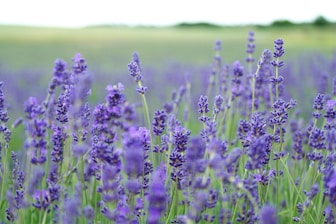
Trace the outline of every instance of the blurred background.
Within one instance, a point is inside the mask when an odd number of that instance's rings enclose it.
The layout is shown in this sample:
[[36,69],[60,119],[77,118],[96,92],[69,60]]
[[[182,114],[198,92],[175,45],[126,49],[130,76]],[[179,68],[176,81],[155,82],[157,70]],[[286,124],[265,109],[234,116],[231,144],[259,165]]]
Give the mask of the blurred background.
[[[104,89],[107,84],[124,83],[130,99],[137,100],[133,80],[128,74],[127,65],[132,58],[132,52],[138,52],[144,71],[144,84],[149,87],[151,102],[160,102],[162,98],[168,98],[172,91],[184,83],[186,74],[190,75],[191,79],[201,85],[210,73],[214,55],[214,43],[219,39],[222,44],[221,56],[224,63],[231,65],[237,59],[244,65],[246,56],[245,50],[249,31],[254,31],[256,48],[254,54],[256,62],[265,48],[273,50],[273,41],[281,37],[285,43],[285,54],[284,59],[286,66],[283,71],[287,83],[292,84],[292,94],[303,101],[311,102],[311,98],[316,94],[315,86],[320,82],[330,82],[334,75],[336,41],[336,15],[333,10],[333,0],[307,1],[294,1],[284,0],[278,3],[265,0],[245,1],[241,0],[229,1],[212,0],[204,1],[156,1],[152,0],[132,1],[97,0],[93,1],[66,0],[52,1],[40,0],[24,1],[2,1],[0,11],[0,80],[5,82],[4,89],[7,101],[15,112],[17,108],[22,108],[23,102],[30,96],[35,96],[41,99],[45,97],[48,83],[52,75],[54,62],[58,58],[65,60],[71,67],[71,59],[78,51],[87,60],[88,70],[93,79],[92,100],[101,102],[105,93]],[[296,86],[304,80],[304,85]]]

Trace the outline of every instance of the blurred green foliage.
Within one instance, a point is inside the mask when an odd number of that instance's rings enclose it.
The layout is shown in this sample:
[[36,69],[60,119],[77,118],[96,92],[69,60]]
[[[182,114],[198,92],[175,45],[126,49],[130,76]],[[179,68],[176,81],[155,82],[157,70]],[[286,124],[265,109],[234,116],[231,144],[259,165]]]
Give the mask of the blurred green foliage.
[[308,51],[319,51],[326,55],[331,55],[336,47],[336,31],[333,26],[319,29],[311,24],[294,28],[260,27],[256,26],[224,27],[210,29],[202,27],[187,28],[175,27],[158,28],[142,27],[135,28],[127,27],[93,27],[73,29],[6,26],[0,26],[0,65],[8,69],[38,69],[51,72],[55,58],[60,58],[69,61],[76,52],[80,52],[87,60],[90,69],[98,69],[109,72],[127,72],[127,67],[133,52],[137,51],[140,55],[143,65],[161,66],[169,62],[178,62],[184,64],[199,64],[206,65],[211,63],[213,55],[213,45],[216,40],[221,40],[223,48],[223,59],[228,63],[242,58],[245,54],[247,32],[252,29],[256,34],[256,54],[257,59],[264,48],[273,49],[273,40],[280,38],[284,39],[286,52],[285,57],[295,57]]

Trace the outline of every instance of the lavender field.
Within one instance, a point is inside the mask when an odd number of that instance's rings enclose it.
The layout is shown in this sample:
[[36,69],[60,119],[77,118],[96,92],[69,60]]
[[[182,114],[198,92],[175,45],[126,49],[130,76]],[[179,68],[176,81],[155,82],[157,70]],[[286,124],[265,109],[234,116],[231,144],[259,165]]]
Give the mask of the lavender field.
[[[194,29],[176,36],[180,31],[167,30],[145,41],[147,33],[143,31],[137,36],[126,35],[122,38],[113,40],[122,46],[109,48],[111,53],[98,58],[97,54],[105,48],[102,42],[95,42],[94,38],[104,38],[105,45],[110,41],[99,28],[88,39],[86,31],[65,43],[61,38],[50,38],[50,32],[41,29],[39,33],[33,32],[25,38],[9,36],[18,31],[12,30],[0,37],[0,45],[5,53],[0,53],[0,223],[248,223],[274,224],[279,223],[335,223],[336,207],[336,75],[336,44],[333,40],[334,32],[321,30],[319,36],[310,30],[284,32],[280,29],[267,32],[261,29],[256,32],[243,28],[235,32],[221,30],[226,35],[210,30],[199,35],[191,35]],[[73,30],[62,30],[65,39]],[[167,46],[155,39],[165,38]],[[90,46],[81,43],[93,38]],[[17,55],[11,53],[15,48]]]

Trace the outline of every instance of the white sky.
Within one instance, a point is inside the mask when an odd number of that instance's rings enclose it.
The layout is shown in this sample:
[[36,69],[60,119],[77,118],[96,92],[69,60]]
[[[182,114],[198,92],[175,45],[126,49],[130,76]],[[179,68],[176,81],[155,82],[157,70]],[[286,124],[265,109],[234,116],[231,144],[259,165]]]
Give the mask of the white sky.
[[90,0],[88,1],[82,0],[1,0],[0,5],[0,24],[34,25],[41,26],[76,27],[80,27],[88,25],[111,24],[140,25],[170,25],[182,22],[209,22],[224,25],[247,24],[268,24],[275,20],[283,19],[287,19],[294,22],[308,22],[313,20],[320,15],[331,21],[336,21],[335,0],[223,0],[172,0],[168,1],[156,0]]

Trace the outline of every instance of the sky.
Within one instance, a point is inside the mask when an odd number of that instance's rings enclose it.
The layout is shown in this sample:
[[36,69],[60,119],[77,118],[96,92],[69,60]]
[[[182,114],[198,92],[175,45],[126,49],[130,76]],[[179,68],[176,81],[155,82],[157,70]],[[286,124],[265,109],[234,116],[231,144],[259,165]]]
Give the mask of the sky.
[[294,22],[309,22],[314,20],[317,16],[322,16],[331,21],[336,21],[335,4],[335,0],[228,0],[171,0],[167,1],[157,0],[61,0],[52,1],[48,0],[1,0],[0,7],[0,24],[13,25],[26,25],[56,27],[83,27],[91,25],[147,25],[162,26],[173,25],[182,22],[207,22],[222,25],[236,25],[259,24],[267,25],[276,20],[281,20],[285,19]]

